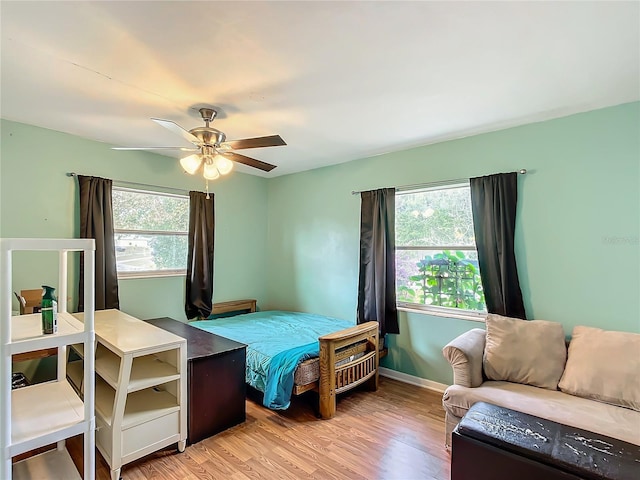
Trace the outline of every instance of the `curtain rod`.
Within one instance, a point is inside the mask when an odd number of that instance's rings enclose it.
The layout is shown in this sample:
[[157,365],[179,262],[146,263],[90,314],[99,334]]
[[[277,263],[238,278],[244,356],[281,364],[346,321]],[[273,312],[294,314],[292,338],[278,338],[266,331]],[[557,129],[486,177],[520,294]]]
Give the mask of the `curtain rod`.
[[[166,191],[171,192],[182,195],[188,195],[190,191],[186,190],[178,189],[170,187],[140,183],[118,180],[113,179],[113,182],[123,186],[140,187],[149,187],[157,189],[162,189]],[[74,172],[68,172],[66,175],[69,177],[76,177],[79,175]]]
[[[439,186],[443,186],[452,184],[465,182],[469,181],[469,178],[460,178],[462,179],[457,179],[440,181],[418,184],[391,187],[397,190],[410,190],[414,189],[434,187]],[[520,169],[517,173],[525,175],[528,171],[525,169]],[[362,191],[352,191],[351,194],[356,195],[368,190]]]

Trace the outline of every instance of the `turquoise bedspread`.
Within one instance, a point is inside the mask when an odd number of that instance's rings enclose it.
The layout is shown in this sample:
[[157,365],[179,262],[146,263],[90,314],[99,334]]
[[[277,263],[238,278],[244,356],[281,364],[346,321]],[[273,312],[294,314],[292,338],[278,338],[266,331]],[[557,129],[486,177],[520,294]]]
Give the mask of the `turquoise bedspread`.
[[191,322],[190,325],[233,340],[247,344],[247,357],[246,382],[264,394],[263,404],[270,409],[285,409],[289,407],[294,379],[294,371],[298,364],[305,360],[319,355],[318,337],[354,326],[351,322],[313,314],[279,311],[265,311],[218,319]]

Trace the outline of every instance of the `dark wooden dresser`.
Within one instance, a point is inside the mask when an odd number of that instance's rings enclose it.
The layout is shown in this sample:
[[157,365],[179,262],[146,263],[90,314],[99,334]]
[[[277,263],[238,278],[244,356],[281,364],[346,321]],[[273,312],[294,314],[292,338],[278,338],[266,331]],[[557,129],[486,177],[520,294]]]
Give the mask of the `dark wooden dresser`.
[[195,443],[245,421],[246,417],[246,390],[245,379],[246,345],[199,329],[182,322],[164,317],[145,321],[187,339],[188,383],[188,443]]

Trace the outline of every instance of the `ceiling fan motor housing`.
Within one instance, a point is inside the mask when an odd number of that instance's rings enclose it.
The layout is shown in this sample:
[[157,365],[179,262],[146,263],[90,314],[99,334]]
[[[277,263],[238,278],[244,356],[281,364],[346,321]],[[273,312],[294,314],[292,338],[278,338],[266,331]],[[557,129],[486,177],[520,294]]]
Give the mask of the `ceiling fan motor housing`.
[[209,127],[197,127],[188,131],[193,135],[198,138],[203,145],[217,146],[226,140],[226,135],[222,132],[216,129]]

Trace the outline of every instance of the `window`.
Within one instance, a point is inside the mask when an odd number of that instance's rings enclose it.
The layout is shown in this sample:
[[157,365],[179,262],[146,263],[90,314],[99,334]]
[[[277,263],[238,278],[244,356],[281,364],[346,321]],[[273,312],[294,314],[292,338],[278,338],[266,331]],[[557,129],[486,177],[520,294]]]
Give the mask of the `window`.
[[174,275],[186,273],[188,241],[189,198],[186,196],[137,190],[114,186],[112,194],[116,256],[118,276],[123,277]]
[[468,183],[421,190],[396,192],[396,288],[398,305],[431,311],[450,312],[455,309],[469,313],[486,311],[476,252],[471,206],[470,189]]

